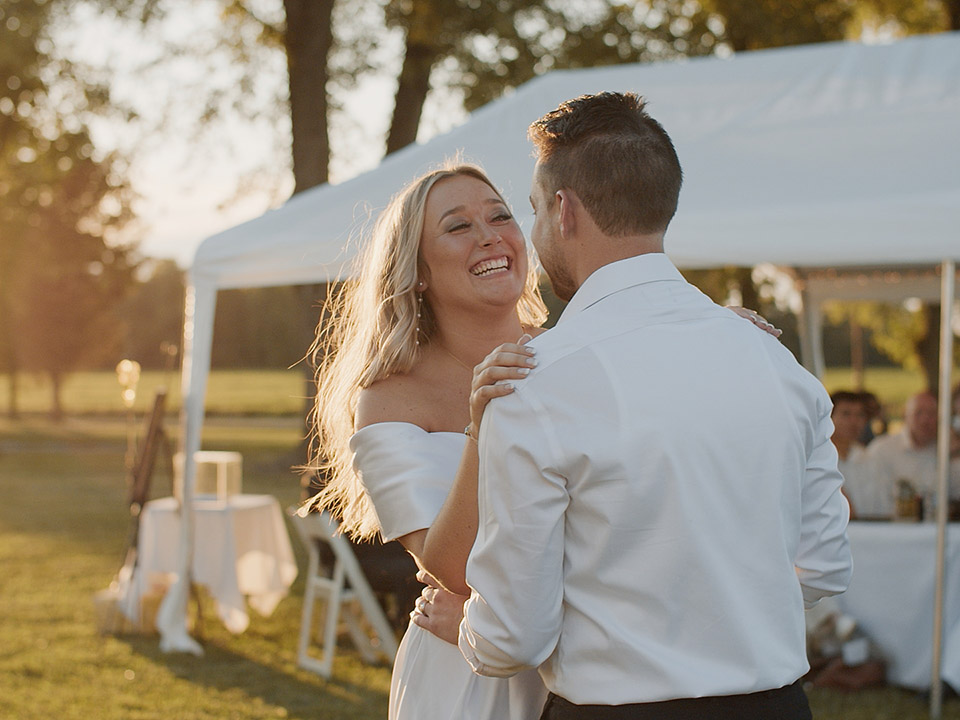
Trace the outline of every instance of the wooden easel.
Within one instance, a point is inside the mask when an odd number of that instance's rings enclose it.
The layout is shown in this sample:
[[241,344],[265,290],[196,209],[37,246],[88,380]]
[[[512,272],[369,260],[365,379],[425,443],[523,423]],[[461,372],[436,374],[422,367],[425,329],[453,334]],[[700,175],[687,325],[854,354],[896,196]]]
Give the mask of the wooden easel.
[[131,524],[128,534],[127,546],[124,555],[124,565],[130,564],[135,567],[141,513],[143,506],[149,498],[150,485],[158,453],[162,446],[172,480],[173,456],[172,447],[163,427],[167,390],[163,388],[158,388],[149,418],[144,441],[140,446],[137,457],[128,477],[129,494],[128,503],[131,515]]
[[[148,419],[144,440],[139,446],[136,459],[128,476],[129,493],[128,498],[131,520],[122,568],[128,566],[132,574],[136,568],[141,512],[150,495],[150,486],[158,455],[161,450],[170,473],[171,493],[173,489],[174,476],[172,444],[163,427],[167,392],[165,387],[157,389],[152,410]],[[202,634],[202,611],[201,600],[197,586],[191,583],[190,594],[197,606],[196,634]]]

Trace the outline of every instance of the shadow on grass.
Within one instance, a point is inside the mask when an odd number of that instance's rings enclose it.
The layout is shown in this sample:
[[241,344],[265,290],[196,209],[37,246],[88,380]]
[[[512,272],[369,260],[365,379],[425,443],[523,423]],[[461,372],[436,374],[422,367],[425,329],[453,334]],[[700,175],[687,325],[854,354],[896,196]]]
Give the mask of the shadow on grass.
[[129,644],[131,650],[158,666],[166,667],[175,677],[194,685],[226,693],[241,691],[246,697],[259,698],[265,705],[284,708],[288,717],[310,719],[341,718],[345,720],[362,720],[385,717],[387,712],[389,667],[364,665],[357,654],[348,651],[338,653],[332,678],[328,680],[297,668],[292,654],[273,646],[263,661],[229,648],[214,639],[204,639],[204,656],[196,657],[188,654],[161,652],[156,637],[120,636],[120,640]]

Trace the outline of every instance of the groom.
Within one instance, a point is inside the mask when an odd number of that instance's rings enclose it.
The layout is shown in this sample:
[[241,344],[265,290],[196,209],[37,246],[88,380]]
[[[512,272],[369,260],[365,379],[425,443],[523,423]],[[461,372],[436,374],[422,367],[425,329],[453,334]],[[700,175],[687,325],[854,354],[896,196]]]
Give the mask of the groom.
[[823,388],[776,339],[710,301],[686,281],[663,253],[663,236],[676,209],[682,173],[670,138],[634,94],[604,93],[568,101],[530,126],[538,158],[530,197],[536,217],[531,237],[558,297],[570,300],[556,327],[533,341],[539,365],[510,395],[491,401],[480,428],[479,532],[466,572],[472,591],[460,630],[459,647],[478,674],[504,677],[537,665],[550,692],[542,717],[549,720],[572,718],[810,718],[810,710],[799,680],[806,672],[804,607],[846,589],[852,568],[846,530],[848,512],[831,438],[830,401]]

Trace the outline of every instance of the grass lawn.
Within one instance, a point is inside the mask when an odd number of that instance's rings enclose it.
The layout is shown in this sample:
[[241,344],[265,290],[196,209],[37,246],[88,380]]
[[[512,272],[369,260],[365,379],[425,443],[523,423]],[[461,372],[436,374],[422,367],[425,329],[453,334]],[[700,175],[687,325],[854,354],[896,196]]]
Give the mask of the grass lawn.
[[[210,601],[206,603],[203,633],[204,657],[160,653],[156,636],[98,636],[91,596],[108,585],[121,562],[128,525],[124,472],[125,426],[124,421],[99,418],[68,421],[59,427],[31,419],[14,425],[0,420],[0,639],[0,718],[14,720],[57,718],[85,720],[275,718],[370,720],[385,718],[390,668],[364,665],[346,640],[329,681],[296,668],[295,655],[302,595],[302,579],[269,619],[253,614],[250,628],[240,636],[230,635],[215,616]],[[283,506],[296,501],[300,490],[288,462],[301,434],[296,420],[273,419],[257,425],[247,421],[211,421],[205,436],[206,447],[244,452],[244,490],[276,494]],[[170,494],[165,471],[155,478],[156,495]],[[291,533],[301,569],[306,564],[296,537]]]
[[[240,415],[255,414],[304,416],[305,377],[300,366],[287,370],[216,370],[209,375],[207,394],[207,413],[213,415]],[[70,374],[65,378],[62,395],[65,414],[122,413],[121,390],[115,373],[107,371],[83,371]],[[179,374],[159,371],[143,371],[138,384],[134,410],[140,416],[151,407],[156,388],[168,387],[167,410],[178,411],[181,403]],[[52,404],[50,384],[45,376],[21,373],[19,377],[18,405],[24,414],[48,413]],[[0,412],[7,409],[9,401],[9,388],[4,378],[0,385]]]
[[[248,719],[275,718],[369,720],[385,718],[390,672],[386,666],[366,666],[345,640],[335,662],[333,678],[328,681],[296,668],[295,654],[303,587],[301,578],[269,619],[252,614],[250,628],[240,636],[229,635],[207,602],[203,632],[204,657],[160,653],[156,636],[100,636],[95,629],[92,595],[108,585],[121,563],[128,523],[124,465],[127,423],[120,415],[77,416],[55,426],[34,414],[46,408],[37,404],[20,422],[0,421],[0,718],[15,720],[43,719],[152,720]],[[209,416],[204,432],[203,448],[240,451],[244,457],[244,491],[274,494],[285,507],[299,498],[298,480],[289,467],[299,461],[296,451],[301,435],[299,399],[284,411],[255,416],[261,398],[284,391],[295,398],[301,383],[294,371],[285,378],[235,373],[221,382],[216,372],[211,380],[211,405],[234,408],[245,416]],[[916,720],[927,717],[927,704],[917,694],[890,688],[853,693],[818,690],[809,693],[817,720]],[[107,373],[85,379],[85,388],[96,384],[114,400],[70,391],[65,398],[67,408],[116,413],[120,395]],[[169,495],[169,478],[162,464],[154,480],[155,495]],[[960,720],[960,701],[951,698],[945,705],[943,717]],[[290,534],[302,569],[306,560],[294,532]],[[175,435],[174,416],[167,427]]]

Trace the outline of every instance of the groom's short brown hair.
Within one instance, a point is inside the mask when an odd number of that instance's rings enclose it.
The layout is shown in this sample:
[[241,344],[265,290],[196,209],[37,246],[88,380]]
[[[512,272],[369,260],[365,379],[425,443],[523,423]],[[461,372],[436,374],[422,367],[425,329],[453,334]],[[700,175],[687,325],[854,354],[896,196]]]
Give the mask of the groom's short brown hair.
[[611,236],[658,233],[666,229],[676,210],[682,179],[682,171],[673,144],[663,127],[646,112],[644,99],[633,93],[606,92],[595,95],[585,95],[565,102],[533,123],[527,132],[537,151],[541,174],[550,198],[557,190],[566,188],[574,191],[601,230]]

